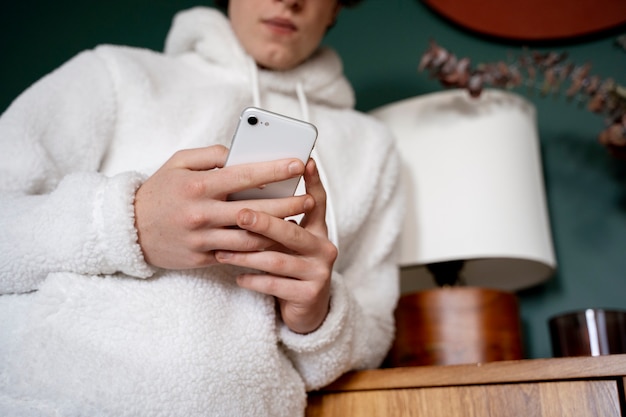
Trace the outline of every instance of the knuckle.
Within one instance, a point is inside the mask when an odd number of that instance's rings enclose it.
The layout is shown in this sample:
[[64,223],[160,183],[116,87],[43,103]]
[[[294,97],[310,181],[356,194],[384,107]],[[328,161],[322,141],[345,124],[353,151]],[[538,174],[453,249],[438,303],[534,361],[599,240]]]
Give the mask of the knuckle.
[[325,258],[334,263],[338,256],[338,249],[332,242],[328,241],[324,246],[322,250]]
[[183,192],[188,196],[194,198],[198,198],[202,197],[206,195],[206,185],[204,182],[197,180],[189,180],[184,183],[183,188]]
[[303,285],[299,292],[301,297],[303,301],[308,301],[316,298],[320,291],[319,291],[317,286],[311,285]]
[[310,302],[317,299],[321,296],[324,291],[325,285],[325,281],[309,281],[307,285],[303,285],[299,293],[302,301],[306,302]]
[[264,280],[263,285],[264,289],[268,294],[272,294],[278,292],[280,289],[281,283],[280,285],[279,279],[271,278],[269,278]]
[[279,271],[284,270],[286,262],[283,258],[278,256],[274,256],[267,260],[268,265],[268,269],[272,271]]
[[196,211],[186,211],[182,216],[183,227],[188,230],[195,230],[201,227],[206,224],[206,220],[205,215],[201,213]]
[[307,295],[312,299],[317,298],[322,293],[323,287],[322,283],[318,284],[317,283],[314,285],[309,285],[307,290],[306,291]]
[[189,248],[192,252],[197,253],[202,253],[205,248],[205,243],[204,239],[200,236],[199,235],[195,235],[191,237],[190,237],[188,242]]
[[189,264],[191,268],[197,268],[204,267],[211,264],[212,257],[209,253],[197,252],[193,252],[189,258]]
[[318,277],[322,277],[322,278],[315,281],[319,284],[316,288],[320,291],[326,281],[331,279],[330,278],[332,273],[332,270],[326,265],[318,265],[318,267],[314,269],[314,274]]
[[266,248],[267,244],[267,242],[262,238],[254,236],[249,234],[249,236],[244,243],[244,251],[250,252],[254,252],[262,250]]

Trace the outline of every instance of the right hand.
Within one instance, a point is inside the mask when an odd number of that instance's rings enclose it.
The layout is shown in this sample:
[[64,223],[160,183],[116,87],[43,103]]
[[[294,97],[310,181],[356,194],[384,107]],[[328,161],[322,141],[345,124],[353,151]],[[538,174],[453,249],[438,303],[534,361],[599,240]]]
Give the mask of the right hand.
[[231,193],[302,175],[304,171],[304,164],[296,158],[269,162],[223,167],[229,150],[219,144],[205,148],[185,150],[176,153],[137,190],[135,198],[135,224],[138,234],[138,239],[146,262],[154,266],[167,269],[188,269],[208,266],[216,263],[214,250],[245,251],[261,250],[276,244],[268,238],[237,228],[237,215],[244,207],[283,218],[304,213],[314,206],[313,198],[308,195],[278,199],[235,201],[226,201],[226,197]]

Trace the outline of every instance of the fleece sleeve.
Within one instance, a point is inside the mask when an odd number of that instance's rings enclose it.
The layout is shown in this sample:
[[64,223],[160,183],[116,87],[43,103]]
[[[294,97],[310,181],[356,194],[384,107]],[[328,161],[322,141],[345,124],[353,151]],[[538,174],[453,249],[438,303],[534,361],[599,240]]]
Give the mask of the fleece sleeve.
[[16,99],[0,118],[0,294],[33,291],[49,273],[60,271],[94,274],[122,272],[139,277],[149,276],[152,270],[143,260],[134,229],[133,194],[143,179],[138,173],[125,173],[111,178],[96,173],[114,132],[115,120],[115,89],[105,65],[93,52],[84,52],[37,82]]
[[380,191],[351,246],[349,266],[341,272],[334,271],[331,284],[331,304],[329,313],[321,327],[311,334],[302,335],[292,332],[283,324],[280,329],[280,338],[292,362],[303,378],[308,390],[314,390],[326,385],[349,370],[379,367],[390,346],[394,336],[393,312],[399,296],[399,273],[397,265],[396,250],[404,209],[403,196],[398,191],[398,161],[396,152],[391,148],[383,165],[384,169],[379,178],[378,187]]

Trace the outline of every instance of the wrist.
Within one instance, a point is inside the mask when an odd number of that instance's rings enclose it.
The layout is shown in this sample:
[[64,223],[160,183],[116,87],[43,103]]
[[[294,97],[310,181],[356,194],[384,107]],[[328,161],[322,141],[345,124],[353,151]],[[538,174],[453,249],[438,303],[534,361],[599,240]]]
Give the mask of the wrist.
[[309,310],[308,313],[303,314],[299,320],[285,320],[285,325],[293,332],[297,334],[304,335],[312,333],[322,326],[330,311],[330,295],[329,293],[324,302],[320,303],[320,307],[314,311]]

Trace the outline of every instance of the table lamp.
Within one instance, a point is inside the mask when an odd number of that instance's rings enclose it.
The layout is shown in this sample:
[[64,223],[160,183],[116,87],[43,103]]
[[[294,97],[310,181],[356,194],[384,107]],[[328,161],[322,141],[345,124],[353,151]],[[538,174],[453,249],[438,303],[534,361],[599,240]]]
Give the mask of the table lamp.
[[388,125],[395,136],[402,159],[402,180],[407,199],[407,213],[400,244],[400,261],[403,293],[396,311],[396,340],[387,360],[387,366],[432,365],[482,362],[522,358],[521,324],[515,291],[536,285],[549,278],[556,268],[546,204],[535,109],[532,104],[515,94],[498,90],[485,90],[478,99],[470,97],[466,90],[454,89],[411,98],[375,109],[370,113]]

